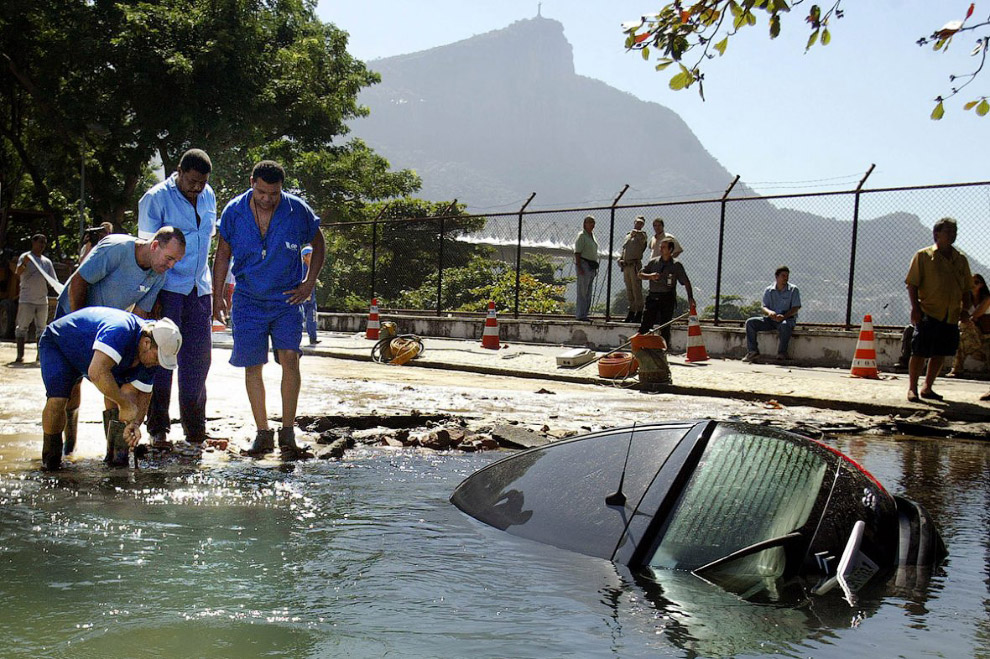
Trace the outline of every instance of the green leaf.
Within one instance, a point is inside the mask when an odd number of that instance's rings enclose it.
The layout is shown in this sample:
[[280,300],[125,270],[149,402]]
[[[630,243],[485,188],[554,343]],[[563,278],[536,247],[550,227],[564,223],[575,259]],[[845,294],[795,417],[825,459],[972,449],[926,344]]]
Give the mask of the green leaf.
[[968,111],[969,110],[970,110],[977,105],[980,101],[976,100],[969,102],[964,105],[964,110]]
[[944,115],[944,106],[942,101],[939,101],[929,117],[933,120],[940,120]]
[[756,24],[756,16],[751,12],[747,12],[745,16],[746,16],[746,20],[747,24],[752,26]]
[[689,73],[681,72],[676,74],[670,79],[669,84],[670,89],[677,91],[686,88],[689,84],[691,77]]
[[644,60],[648,60],[649,58],[650,53],[649,48],[644,46],[641,51],[642,57]]
[[727,36],[722,40],[713,46],[715,50],[717,50],[720,55],[724,55],[727,46],[728,40]]
[[982,116],[986,116],[990,110],[990,103],[985,97],[977,107],[976,110],[977,115]]
[[818,38],[819,34],[819,30],[815,29],[813,33],[810,36],[806,46],[806,50],[810,49],[816,42]]
[[769,32],[771,40],[779,36],[780,30],[780,20],[778,15],[774,15],[770,21],[770,28]]
[[825,29],[822,33],[821,38],[821,42],[823,46],[829,45],[831,39],[829,30]]
[[658,61],[656,68],[657,71],[661,71],[665,69],[670,66],[673,62],[673,60],[669,58],[665,58]]
[[933,50],[937,51],[939,50],[946,44],[947,40],[945,39],[938,39],[933,46]]

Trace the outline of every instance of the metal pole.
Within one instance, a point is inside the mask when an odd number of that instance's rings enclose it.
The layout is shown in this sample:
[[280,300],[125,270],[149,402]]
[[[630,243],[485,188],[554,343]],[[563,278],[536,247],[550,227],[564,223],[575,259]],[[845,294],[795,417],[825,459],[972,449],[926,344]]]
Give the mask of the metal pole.
[[533,192],[520,209],[518,215],[517,238],[516,260],[515,271],[515,288],[514,315],[515,319],[519,317],[519,303],[520,281],[521,257],[521,247],[523,227],[523,215],[525,210],[535,196],[536,192]]
[[626,184],[614,200],[610,210],[610,220],[609,245],[607,263],[606,309],[605,316],[606,323],[610,321],[610,308],[612,284],[612,277],[611,260],[613,255],[614,241],[615,208],[619,201],[628,189],[630,184]]
[[731,191],[741,177],[737,174],[724,193],[721,199],[719,241],[717,263],[714,322],[716,326],[719,324],[721,289],[723,262],[724,239],[727,198]]
[[376,298],[376,274],[377,252],[377,236],[378,222],[391,205],[390,203],[384,205],[372,222],[372,252],[371,275],[371,292],[370,299]]
[[445,211],[441,215],[439,219],[440,224],[439,235],[440,242],[438,252],[438,270],[437,293],[437,304],[436,315],[440,317],[442,310],[442,286],[444,242],[445,224],[445,216],[450,215],[456,207],[457,201],[456,198]]
[[868,170],[857,186],[855,192],[854,210],[852,232],[849,277],[848,284],[846,318],[845,323],[847,329],[851,329],[851,310],[853,294],[855,266],[857,242],[859,215],[859,210],[861,190],[867,179],[875,168],[875,164],[871,164]]

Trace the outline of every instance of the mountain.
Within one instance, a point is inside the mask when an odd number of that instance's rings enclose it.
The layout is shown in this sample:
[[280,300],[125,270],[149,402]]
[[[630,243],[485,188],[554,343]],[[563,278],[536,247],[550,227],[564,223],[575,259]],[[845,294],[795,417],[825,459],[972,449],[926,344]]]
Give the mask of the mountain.
[[709,154],[680,117],[661,105],[645,102],[594,79],[575,74],[571,47],[564,36],[562,23],[541,16],[459,42],[416,53],[372,61],[368,66],[382,75],[382,83],[362,92],[359,101],[371,108],[371,115],[352,124],[353,133],[388,158],[395,168],[414,168],[423,179],[422,197],[439,200],[457,198],[478,209],[524,201],[535,190],[537,205],[586,205],[588,201],[609,203],[628,182],[639,196],[662,198],[725,189],[733,177]]
[[[369,117],[352,122],[352,132],[389,160],[394,168],[414,168],[424,180],[419,196],[432,200],[460,200],[471,211],[491,214],[485,231],[493,244],[516,243],[516,211],[533,191],[538,193],[530,209],[609,205],[626,183],[632,186],[623,203],[656,203],[673,199],[719,199],[733,177],[701,144],[684,120],[663,105],[645,101],[574,72],[572,49],[559,22],[538,16],[459,42],[415,53],[372,61],[368,66],[382,75],[382,82],[362,92],[358,101],[372,109]],[[787,264],[802,292],[804,322],[844,322],[850,264],[852,195],[796,198],[785,203],[808,211],[783,208],[767,200],[735,201],[727,205],[721,292],[758,300],[778,264]],[[900,211],[906,206],[929,217],[939,202],[934,196],[921,207],[906,202],[907,196],[871,194],[867,203],[872,219],[859,223],[853,321],[870,312],[879,325],[907,322],[907,300],[903,280],[913,251],[931,242],[931,228],[915,214]],[[661,216],[685,247],[683,261],[703,305],[715,294],[721,205],[713,202],[647,209],[629,208],[617,210],[613,238],[617,250],[635,215]],[[564,246],[559,260],[565,277],[571,274],[566,247],[577,233],[583,213],[552,211],[526,217],[523,236],[535,243]],[[608,211],[597,213],[599,245],[608,250]],[[732,190],[732,197],[749,196],[753,193],[742,182]],[[622,291],[621,275],[613,277],[613,292]],[[985,272],[985,267],[971,260],[973,272]]]

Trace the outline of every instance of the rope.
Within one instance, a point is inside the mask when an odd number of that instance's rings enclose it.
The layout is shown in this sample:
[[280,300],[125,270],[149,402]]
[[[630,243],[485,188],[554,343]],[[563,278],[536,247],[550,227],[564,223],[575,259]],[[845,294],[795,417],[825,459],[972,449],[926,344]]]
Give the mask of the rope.
[[381,339],[374,345],[371,351],[372,360],[378,363],[389,363],[393,360],[394,356],[391,351],[390,346],[391,342],[396,339],[403,339],[411,341],[418,346],[418,352],[416,356],[417,358],[425,352],[425,347],[422,340],[419,336],[412,334],[403,334],[405,335],[392,336]]

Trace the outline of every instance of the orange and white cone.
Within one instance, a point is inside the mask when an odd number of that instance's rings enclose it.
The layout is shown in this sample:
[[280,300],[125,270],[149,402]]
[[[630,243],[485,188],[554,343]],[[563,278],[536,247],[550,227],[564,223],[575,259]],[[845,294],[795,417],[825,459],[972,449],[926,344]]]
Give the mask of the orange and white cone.
[[366,330],[366,339],[378,340],[380,336],[380,329],[379,312],[377,298],[372,298],[371,305]]
[[686,362],[694,362],[707,361],[709,358],[703,341],[700,323],[697,317],[697,313],[695,304],[691,304],[687,332],[687,343]]
[[481,342],[482,348],[496,349],[500,349],[499,336],[499,332],[497,319],[494,302],[490,300],[488,310],[488,314],[486,319]]
[[871,315],[865,315],[850,371],[852,377],[879,379],[879,374],[876,361],[875,340]]

